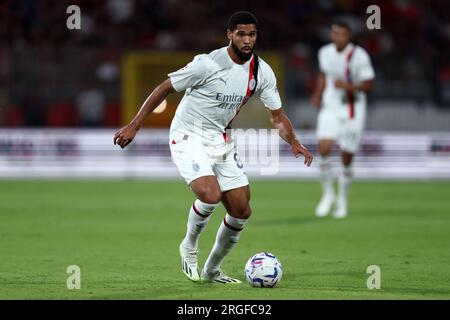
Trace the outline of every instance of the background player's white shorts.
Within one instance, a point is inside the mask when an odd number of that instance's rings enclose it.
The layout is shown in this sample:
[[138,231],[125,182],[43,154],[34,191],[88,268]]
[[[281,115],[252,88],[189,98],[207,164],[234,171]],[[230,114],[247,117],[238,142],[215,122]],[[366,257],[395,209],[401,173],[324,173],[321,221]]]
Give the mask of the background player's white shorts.
[[223,143],[213,146],[203,144],[200,140],[189,135],[180,133],[182,134],[174,134],[170,138],[171,143],[170,146],[172,158],[178,169],[181,175],[186,181],[188,185],[194,180],[203,176],[214,175],[217,179],[222,192],[248,185],[249,182],[240,159],[234,142]]
[[365,119],[366,111],[365,104],[355,104],[355,109],[354,118],[349,118],[348,107],[337,108],[324,106],[321,109],[318,116],[317,131],[317,139],[329,139],[337,141],[341,150],[351,153],[356,153],[359,147],[365,124]]

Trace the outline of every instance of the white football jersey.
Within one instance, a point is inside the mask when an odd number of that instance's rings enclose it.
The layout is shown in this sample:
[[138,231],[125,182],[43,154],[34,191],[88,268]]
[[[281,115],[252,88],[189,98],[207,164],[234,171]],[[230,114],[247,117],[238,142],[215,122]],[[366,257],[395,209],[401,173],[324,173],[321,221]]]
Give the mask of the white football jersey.
[[[348,104],[346,90],[335,88],[334,81],[339,78],[345,81],[350,81],[355,84],[367,80],[372,80],[376,76],[368,54],[362,47],[350,43],[340,52],[337,51],[334,42],[324,46],[319,50],[318,57],[320,71],[324,73],[326,77],[326,86],[322,98],[324,108],[339,108]],[[360,90],[353,93],[355,103],[365,105],[366,101],[366,94]],[[349,75],[346,71],[348,65]]]
[[[186,91],[178,107],[171,125],[171,133],[176,131],[187,132],[205,137],[212,143],[223,138],[223,133],[239,111],[248,98],[249,92],[255,88],[255,80],[252,80],[251,65],[254,66],[254,54],[249,61],[241,65],[233,62],[227,51],[227,46],[205,54],[197,55],[188,65],[181,69],[168,75],[174,88],[177,92]],[[256,90],[254,95],[258,97],[268,109],[273,110],[281,108],[281,100],[276,85],[276,77],[268,64],[258,57],[258,68]]]

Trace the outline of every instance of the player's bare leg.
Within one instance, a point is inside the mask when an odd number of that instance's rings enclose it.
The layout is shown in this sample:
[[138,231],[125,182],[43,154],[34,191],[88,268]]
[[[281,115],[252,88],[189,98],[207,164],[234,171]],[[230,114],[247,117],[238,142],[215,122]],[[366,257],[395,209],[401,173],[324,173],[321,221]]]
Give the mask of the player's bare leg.
[[320,200],[315,212],[317,217],[324,217],[329,214],[330,210],[334,203],[335,199],[335,194],[333,188],[333,176],[330,158],[331,151],[334,144],[334,140],[328,139],[320,139],[319,142],[319,174],[323,192]]
[[336,209],[333,215],[336,218],[345,218],[347,215],[347,205],[348,189],[350,185],[353,173],[352,166],[353,154],[342,150],[341,154],[341,158],[343,166],[338,180],[339,182],[339,190],[337,199],[336,204]]
[[250,197],[250,191],[249,186],[245,186],[224,192],[222,195],[222,202],[227,212],[227,213],[218,230],[215,243],[208,257],[202,272],[202,279],[208,281],[212,281],[220,283],[240,283],[240,280],[226,276],[220,268],[220,266],[223,260],[232,250],[238,242],[242,231],[247,220],[251,216],[251,211],[249,203]]
[[200,281],[200,272],[198,266],[198,242],[201,232],[206,226],[214,210],[220,203],[221,197],[221,193],[219,185],[215,176],[203,176],[191,182],[190,185],[191,190],[196,194],[197,198],[192,205],[189,212],[186,235],[180,245],[180,253],[182,260],[182,269],[188,278],[194,281]]

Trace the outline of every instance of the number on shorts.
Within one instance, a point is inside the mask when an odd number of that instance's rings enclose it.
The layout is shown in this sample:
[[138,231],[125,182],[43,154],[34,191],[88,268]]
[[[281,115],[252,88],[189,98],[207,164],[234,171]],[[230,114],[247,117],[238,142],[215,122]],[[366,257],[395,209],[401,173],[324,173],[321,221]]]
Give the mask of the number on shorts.
[[234,159],[236,162],[237,167],[240,169],[241,169],[243,168],[243,164],[240,159],[238,153],[235,153],[234,155]]

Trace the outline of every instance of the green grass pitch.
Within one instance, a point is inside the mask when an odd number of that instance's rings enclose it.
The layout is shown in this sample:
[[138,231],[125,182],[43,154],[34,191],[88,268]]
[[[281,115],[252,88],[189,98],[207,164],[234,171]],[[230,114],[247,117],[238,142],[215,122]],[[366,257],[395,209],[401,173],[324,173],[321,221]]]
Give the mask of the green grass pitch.
[[[251,180],[253,214],[243,233],[239,244],[223,264],[223,269],[231,275],[244,280],[243,270],[247,259],[257,252],[268,251],[278,256],[283,265],[284,275],[279,287],[274,289],[256,289],[244,283],[237,285],[199,284],[189,281],[181,271],[178,245],[184,235],[188,208],[194,199],[183,181],[118,181],[25,181],[0,181],[0,299],[450,299],[450,182],[355,182],[350,191],[350,216],[345,220],[315,219],[313,212],[320,195],[320,187],[316,181]],[[222,205],[215,213],[200,240],[200,262],[202,266],[212,246],[216,231],[225,213]],[[68,290],[66,269],[69,265],[78,265],[81,269],[81,290]],[[366,284],[369,275],[365,271],[370,264],[381,267],[381,290],[368,290]]]

